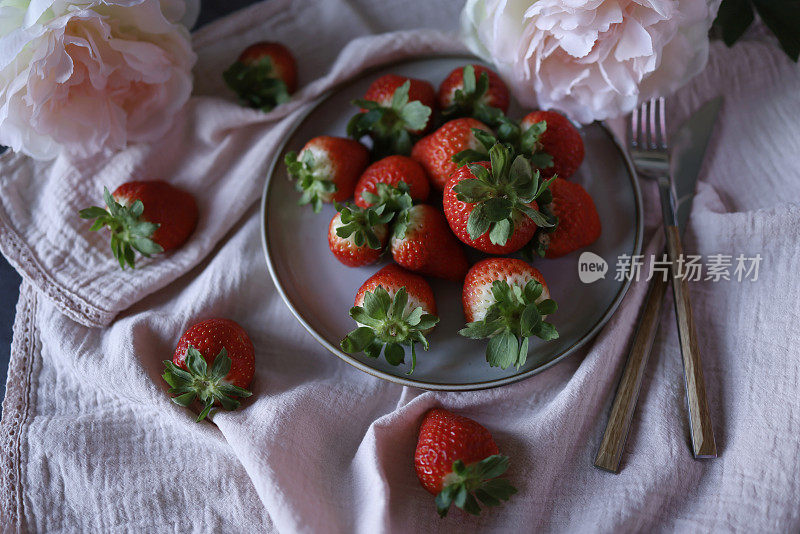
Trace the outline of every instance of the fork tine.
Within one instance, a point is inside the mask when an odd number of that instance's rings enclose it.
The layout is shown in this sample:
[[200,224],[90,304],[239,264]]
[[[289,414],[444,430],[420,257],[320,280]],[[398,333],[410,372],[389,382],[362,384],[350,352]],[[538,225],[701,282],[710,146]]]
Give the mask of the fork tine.
[[651,101],[651,125],[653,140],[652,148],[656,149],[660,147],[662,143],[662,135],[659,124],[660,124],[660,108],[658,99],[654,98]]
[[646,117],[647,125],[647,145],[649,149],[656,149],[656,119],[655,114],[656,110],[655,99],[650,99],[647,104],[647,113]]
[[638,135],[639,131],[638,124],[638,115],[640,109],[636,108],[632,110],[627,130],[628,134],[628,142],[629,146],[634,147],[638,146]]
[[665,106],[665,100],[662,96],[657,99],[658,106],[657,109],[658,111],[657,116],[658,114],[657,130],[659,134],[659,149],[667,149],[666,115]]

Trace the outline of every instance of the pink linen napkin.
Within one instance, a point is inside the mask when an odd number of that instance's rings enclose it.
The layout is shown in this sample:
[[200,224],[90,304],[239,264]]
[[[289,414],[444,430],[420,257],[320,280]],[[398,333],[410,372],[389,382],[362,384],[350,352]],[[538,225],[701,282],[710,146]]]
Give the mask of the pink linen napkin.
[[[691,459],[677,334],[668,298],[620,475],[613,475],[591,467],[646,285],[635,283],[614,318],[583,352],[526,381],[498,389],[465,393],[433,393],[403,387],[363,374],[329,354],[293,319],[268,277],[261,252],[259,210],[250,207],[228,230],[228,237],[167,286],[135,302],[104,330],[78,324],[26,277],[18,308],[8,388],[0,430],[0,524],[31,531],[236,532],[553,532],[731,531],[748,532],[789,532],[800,530],[800,363],[795,356],[800,340],[800,290],[794,278],[800,269],[800,176],[797,165],[800,71],[770,44],[742,43],[730,50],[716,43],[707,70],[669,102],[676,125],[703,101],[724,92],[727,99],[703,170],[686,238],[687,253],[763,255],[759,280],[691,283],[720,458],[706,462]],[[432,497],[418,485],[412,463],[417,427],[424,411],[440,405],[479,420],[492,431],[501,450],[512,458],[509,476],[520,491],[507,504],[476,519],[454,510],[444,521],[437,517]],[[209,316],[227,316],[243,324],[257,346],[254,394],[238,412],[214,415],[214,424],[195,424],[189,412],[170,403],[160,377],[161,361],[172,353],[177,336],[191,323]],[[399,27],[426,22],[448,28],[432,2],[417,7],[392,2]],[[654,190],[646,187],[648,255],[662,247]],[[247,11],[250,22],[263,9],[276,19],[286,20],[267,3]],[[407,33],[405,47],[431,33]],[[361,44],[386,45],[392,39],[378,36]],[[461,2],[439,8],[456,13]]]

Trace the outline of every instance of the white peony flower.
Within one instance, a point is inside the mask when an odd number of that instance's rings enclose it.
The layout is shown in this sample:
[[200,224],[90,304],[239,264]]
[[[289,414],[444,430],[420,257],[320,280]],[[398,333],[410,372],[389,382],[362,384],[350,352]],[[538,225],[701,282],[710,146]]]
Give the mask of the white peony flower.
[[708,53],[708,32],[721,0],[468,0],[462,13],[462,26],[465,42],[475,53],[496,65],[519,101],[525,105],[563,111],[574,120],[584,123],[618,116],[633,110],[639,101],[658,95],[666,96],[685,83],[705,66]]
[[38,159],[50,159],[65,151],[78,158],[120,149],[130,142],[155,141],[167,131],[175,114],[189,98],[192,87],[191,70],[197,57],[191,49],[188,31],[181,23],[191,23],[198,10],[182,0],[113,0],[91,1],[41,0],[0,0],[0,143]]

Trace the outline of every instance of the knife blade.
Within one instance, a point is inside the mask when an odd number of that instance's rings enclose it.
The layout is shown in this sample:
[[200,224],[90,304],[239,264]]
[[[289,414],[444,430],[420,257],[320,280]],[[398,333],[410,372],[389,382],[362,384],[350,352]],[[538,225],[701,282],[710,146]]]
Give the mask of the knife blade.
[[[664,297],[669,284],[660,277],[654,277],[644,302],[639,322],[615,396],[606,429],[594,463],[596,467],[615,473],[619,471],[620,461],[640,390],[644,372],[657,331]],[[682,124],[673,137],[672,148],[672,185],[679,230],[683,234],[689,216],[697,180],[722,101],[721,96],[707,102]]]
[[684,122],[673,137],[671,154],[673,165],[672,172],[674,193],[677,205],[676,216],[680,233],[684,233],[693,201],[697,181],[703,162],[705,153],[723,100],[721,96],[708,101]]

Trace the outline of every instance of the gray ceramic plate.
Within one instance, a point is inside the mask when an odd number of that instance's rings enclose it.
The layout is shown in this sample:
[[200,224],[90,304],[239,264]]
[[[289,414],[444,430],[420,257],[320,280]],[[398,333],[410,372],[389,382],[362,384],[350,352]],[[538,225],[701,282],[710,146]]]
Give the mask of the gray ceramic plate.
[[[359,268],[349,268],[339,263],[327,249],[327,228],[335,209],[327,204],[321,214],[314,214],[309,207],[296,205],[298,197],[282,163],[285,152],[300,149],[308,139],[323,134],[343,136],[347,121],[355,110],[350,101],[363,95],[371,80],[390,72],[427,80],[437,86],[450,71],[472,60],[462,57],[440,57],[414,60],[375,70],[356,80],[339,87],[321,99],[295,126],[278,156],[270,165],[262,201],[263,243],[269,272],[280,293],[294,315],[319,342],[339,358],[372,375],[405,385],[438,390],[466,390],[496,387],[529,377],[558,362],[592,338],[613,314],[630,284],[614,280],[617,256],[640,254],[642,238],[642,211],[640,194],[632,167],[619,145],[604,125],[596,123],[581,129],[586,148],[586,159],[572,180],[582,183],[595,200],[603,225],[601,238],[587,249],[606,259],[610,268],[605,278],[590,284],[580,282],[578,276],[578,252],[555,260],[541,259],[534,264],[544,275],[559,309],[550,319],[560,332],[560,338],[548,343],[532,339],[528,360],[524,366],[505,370],[489,367],[484,358],[485,343],[461,338],[457,332],[463,324],[459,284],[432,279],[441,321],[429,338],[431,349],[427,352],[419,351],[416,369],[410,377],[407,366],[394,367],[381,360],[374,360],[362,355],[352,356],[340,351],[339,342],[355,325],[348,311],[361,284],[382,266],[376,265]],[[520,111],[512,108],[511,116],[521,116]]]

